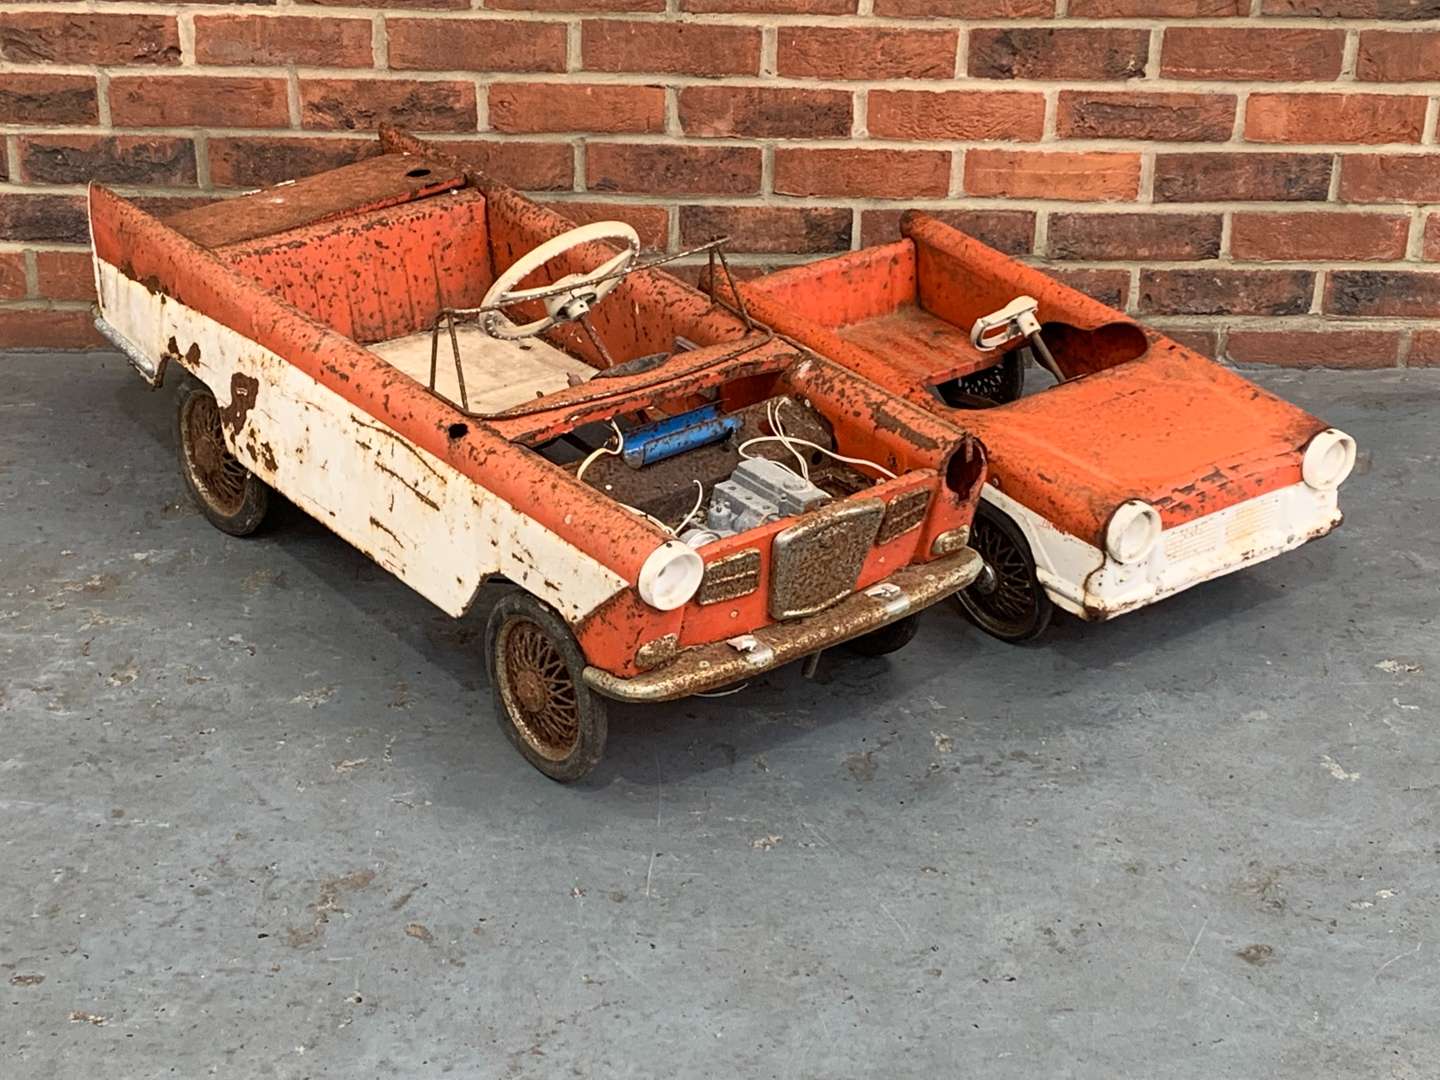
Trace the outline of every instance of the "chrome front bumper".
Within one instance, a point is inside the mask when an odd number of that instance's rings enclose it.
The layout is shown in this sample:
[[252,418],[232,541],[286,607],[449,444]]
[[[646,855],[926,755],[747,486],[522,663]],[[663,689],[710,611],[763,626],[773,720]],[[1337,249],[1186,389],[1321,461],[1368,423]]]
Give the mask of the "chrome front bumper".
[[669,663],[634,677],[621,677],[595,667],[586,667],[583,678],[589,687],[608,698],[634,702],[668,701],[726,686],[876,630],[931,605],[971,583],[983,567],[982,560],[972,549],[967,549],[926,564],[906,567],[880,582],[854,593],[816,615],[774,624],[726,641],[691,647]]

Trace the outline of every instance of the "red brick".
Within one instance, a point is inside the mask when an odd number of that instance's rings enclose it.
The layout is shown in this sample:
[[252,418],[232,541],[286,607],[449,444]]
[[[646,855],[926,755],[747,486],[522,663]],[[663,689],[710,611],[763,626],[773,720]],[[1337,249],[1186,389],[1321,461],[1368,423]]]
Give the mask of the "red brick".
[[778,148],[775,153],[774,189],[777,194],[803,196],[898,198],[944,196],[948,190],[951,156],[945,151],[864,149],[847,148],[814,150]]
[[730,236],[726,251],[745,253],[826,253],[847,250],[851,247],[852,213],[849,209],[835,208],[691,205],[680,207],[680,239],[683,246],[692,247],[720,236]]
[[1069,16],[1085,18],[1205,18],[1246,16],[1250,13],[1250,0],[1071,0],[1068,9]]
[[1325,311],[1331,314],[1360,317],[1440,318],[1440,272],[1384,270],[1343,270],[1329,272],[1325,293]]
[[[486,0],[486,8],[496,10],[536,11],[547,12],[584,12],[589,13],[630,12],[656,13],[665,11],[665,0]],[[468,2],[463,1],[456,6],[469,6]],[[384,4],[384,0],[376,1]]]
[[1348,18],[1412,20],[1440,18],[1440,0],[1264,0],[1262,10],[1263,14]]
[[468,81],[423,81],[380,79],[303,79],[300,83],[301,122],[303,127],[318,129],[375,130],[382,123],[396,124],[415,131],[474,131],[477,121],[475,85]]
[[0,73],[0,123],[51,124],[92,124],[98,122],[98,104],[96,80],[89,76],[13,73]]
[[1404,258],[1410,223],[1409,216],[1342,212],[1310,212],[1264,213],[1235,213],[1232,220],[1231,254],[1234,259],[1251,261],[1372,260],[1391,260]]
[[1415,367],[1440,367],[1440,331],[1418,331],[1412,332],[1412,342],[1406,366]]
[[213,137],[209,139],[208,152],[211,184],[221,188],[248,188],[268,185],[311,175],[347,164],[378,151],[378,144],[372,139],[273,137]]
[[1341,160],[1340,198],[1346,201],[1362,203],[1425,203],[1440,202],[1440,155],[1346,155]]
[[857,0],[681,0],[680,10],[695,13],[797,14],[802,15],[853,15],[857,9]]
[[177,22],[174,17],[157,14],[115,14],[88,12],[61,13],[31,12],[0,14],[0,57],[12,62],[29,64],[46,63],[115,65],[178,65],[181,59]]
[[586,131],[656,133],[665,130],[665,91],[657,86],[588,85],[567,82],[563,83],[493,83],[489,89],[489,121],[493,130],[510,133],[543,132],[582,132]]
[[1343,30],[1242,27],[1171,27],[1165,30],[1160,69],[1163,77],[1247,81],[1279,81],[1334,80],[1341,72],[1345,35]]
[[1329,368],[1362,369],[1392,367],[1397,365],[1401,334],[1397,331],[1335,330],[1229,331],[1227,347],[1228,358],[1235,363],[1273,365],[1297,368]]
[[5,193],[0,195],[0,236],[11,241],[45,241],[61,243],[89,243],[85,197],[81,195]]
[[1422,257],[1429,261],[1440,261],[1440,214],[1431,214],[1426,220],[1423,236]]
[[672,144],[592,144],[586,149],[587,188],[592,191],[614,191],[670,195],[702,194],[735,195],[758,193],[760,185],[760,150],[751,147],[712,146],[700,147]]
[[1043,94],[1022,92],[918,91],[877,89],[870,91],[868,99],[868,129],[871,136],[901,139],[932,140],[936,139],[1034,141],[1043,135],[1045,106]]
[[276,78],[180,76],[162,76],[117,76],[111,79],[109,89],[112,119],[117,126],[192,127],[285,127],[289,120],[285,80]]
[[656,205],[564,200],[541,200],[542,204],[558,212],[577,224],[619,220],[627,223],[636,229],[644,249],[653,251],[667,249],[669,237],[669,213],[667,207]]
[[1427,101],[1420,97],[1361,94],[1318,93],[1314,94],[1263,93],[1251,95],[1247,108],[1245,138],[1254,142],[1337,143],[1363,143],[1418,142],[1421,137]]
[[277,65],[292,64],[336,68],[369,67],[372,62],[372,26],[368,19],[296,17],[272,17],[245,15],[200,15],[195,18],[195,50],[197,63],[223,65]]
[[1102,152],[1085,153],[1041,152],[973,149],[966,153],[964,186],[967,194],[1019,198],[1042,198],[1077,201],[1133,200],[1139,191],[1140,159],[1139,154]]
[[582,24],[582,66],[587,70],[621,72],[656,72],[708,76],[759,73],[761,38],[760,29],[753,27],[677,22],[588,20]]
[[25,260],[22,252],[0,252],[0,300],[12,300],[24,298],[27,291]]
[[572,188],[574,171],[573,154],[569,142],[523,142],[512,139],[495,140],[467,140],[436,142],[440,148],[460,159],[472,168],[518,189],[526,191],[567,191]]
[[1179,153],[1156,155],[1154,194],[1157,202],[1261,201],[1325,201],[1328,197],[1333,160],[1329,154],[1246,153]]
[[1128,302],[1130,279],[1130,272],[1125,270],[1044,267],[1047,273],[1063,283],[1111,307],[1124,310]]
[[1142,77],[1145,70],[1149,45],[1149,31],[1136,29],[1083,28],[1017,28],[1013,29],[975,29],[970,34],[968,71],[971,76],[995,79],[1124,79]]
[[[1010,255],[1026,255],[1032,251],[1035,230],[1036,214],[1028,210],[972,210],[926,209],[925,213],[963,231],[990,246]],[[861,214],[861,246],[872,246],[894,241],[900,238],[899,222],[904,209],[866,209]]]
[[1218,335],[1215,331],[1188,326],[1167,326],[1161,322],[1151,324],[1172,340],[1189,349],[1207,357],[1215,357],[1219,354],[1218,343]]
[[566,64],[566,29],[562,23],[479,19],[419,19],[387,18],[389,68],[401,70],[490,71],[564,71]]
[[1152,139],[1168,141],[1227,141],[1233,132],[1237,103],[1232,94],[1146,93],[1083,91],[1062,91],[1058,100],[1057,133],[1065,138],[1103,138]]
[[[326,6],[363,7],[407,10],[466,9],[471,6],[470,0],[305,0],[311,4]],[[224,0],[204,0],[204,2],[224,2]]]
[[854,28],[843,27],[784,26],[778,30],[777,73],[784,77],[841,80],[861,80],[927,78],[954,78],[959,32],[952,30]]
[[686,134],[704,137],[817,138],[849,137],[852,129],[852,95],[846,91],[723,85],[683,87],[679,92],[678,102],[680,123]]
[[0,348],[56,349],[69,350],[108,348],[108,344],[94,328],[93,318],[88,308],[6,308],[0,308]]
[[1048,257],[1056,259],[1109,261],[1213,259],[1220,253],[1222,217],[1218,214],[1162,214],[1145,212],[1105,214],[1077,213],[1052,213],[1048,224]]
[[95,294],[92,260],[89,252],[73,251],[40,251],[35,254],[37,267],[38,291],[41,297],[50,300],[94,300]]
[[20,166],[27,181],[44,183],[85,183],[91,180],[112,184],[152,184],[172,186],[196,184],[196,165],[193,143],[188,139],[159,136],[104,136],[84,134],[48,134],[44,135],[22,135],[19,140]]
[[1054,0],[874,0],[873,8],[875,15],[914,18],[982,19],[1048,17],[1054,14]]
[[1440,32],[1425,32],[1364,31],[1360,34],[1356,66],[1356,77],[1361,80],[1391,82],[1440,80]]
[[1305,314],[1309,309],[1314,286],[1314,274],[1308,271],[1254,270],[1206,269],[1165,270],[1147,269],[1141,272],[1139,311],[1160,314],[1208,315],[1226,314],[1279,316]]

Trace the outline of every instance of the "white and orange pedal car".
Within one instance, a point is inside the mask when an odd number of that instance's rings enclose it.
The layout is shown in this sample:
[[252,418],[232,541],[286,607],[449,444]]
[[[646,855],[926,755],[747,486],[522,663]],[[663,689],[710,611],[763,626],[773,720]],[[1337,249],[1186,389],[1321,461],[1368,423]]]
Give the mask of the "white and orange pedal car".
[[[1341,521],[1337,492],[1355,464],[1355,440],[1201,355],[921,212],[902,217],[900,240],[741,283],[738,289],[757,320],[979,436],[988,450],[989,474],[971,543],[987,561],[987,570],[958,598],[978,626],[1005,640],[1028,641],[1046,630],[1054,605],[1088,620],[1108,619],[1299,546],[1334,529]],[[1022,397],[1027,348],[1055,385]]]
[[983,564],[966,542],[986,470],[982,447],[959,426],[761,328],[665,273],[638,265],[636,233],[619,222],[578,227],[399,132],[383,132],[378,157],[159,220],[104,188],[92,185],[89,202],[100,327],[153,386],[180,374],[176,428],[181,471],[202,512],[222,530],[242,536],[259,526],[273,488],[451,615],[464,614],[487,578],[511,583],[488,619],[485,654],[500,725],[529,762],[554,779],[576,780],[599,760],[606,736],[606,699],[661,701],[725,686],[843,642],[875,655],[908,642],[918,611],[970,583]]

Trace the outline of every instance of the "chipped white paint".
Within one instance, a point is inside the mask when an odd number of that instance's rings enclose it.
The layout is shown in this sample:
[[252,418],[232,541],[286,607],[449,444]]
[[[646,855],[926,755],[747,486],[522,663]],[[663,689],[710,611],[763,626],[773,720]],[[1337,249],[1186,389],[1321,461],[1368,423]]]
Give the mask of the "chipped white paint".
[[1384,659],[1372,665],[1377,669],[1393,675],[1398,674],[1409,674],[1420,673],[1423,669],[1421,665],[1390,659]]
[[987,483],[982,496],[1016,523],[1031,545],[1040,582],[1057,606],[1083,617],[1102,620],[1145,606],[1201,583],[1277,556],[1329,531],[1341,522],[1336,491],[1319,492],[1300,482],[1164,531],[1149,557],[1139,562],[1121,565],[1097,547],[1056,527],[1047,519]]
[[629,585],[622,577],[445,463],[362,411],[278,355],[209,318],[122,275],[114,265],[96,259],[100,314],[145,355],[157,360],[173,337],[182,355],[198,344],[193,373],[213,391],[222,410],[230,404],[232,375],[257,379],[256,401],[236,433],[225,431],[233,453],[264,481],[452,616],[465,613],[486,576],[503,574],[574,623]]
[[1344,781],[1353,782],[1359,779],[1360,775],[1358,772],[1350,772],[1346,770],[1336,761],[1328,755],[1323,755],[1320,762],[1333,778]]

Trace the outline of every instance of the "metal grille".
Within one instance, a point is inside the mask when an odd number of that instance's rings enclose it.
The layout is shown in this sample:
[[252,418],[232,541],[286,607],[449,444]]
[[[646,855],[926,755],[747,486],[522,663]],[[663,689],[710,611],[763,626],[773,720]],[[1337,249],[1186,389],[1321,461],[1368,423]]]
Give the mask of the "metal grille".
[[758,588],[761,562],[759,549],[750,548],[724,557],[708,564],[697,595],[698,602],[703,605],[731,600],[748,594]]
[[876,539],[876,544],[885,544],[920,524],[924,519],[929,506],[931,495],[929,488],[921,488],[896,496],[889,502]]
[[773,619],[789,619],[815,614],[853,592],[865,559],[874,544],[885,510],[885,504],[878,499],[850,500],[824,507],[777,534],[773,540],[769,606]]

